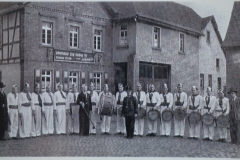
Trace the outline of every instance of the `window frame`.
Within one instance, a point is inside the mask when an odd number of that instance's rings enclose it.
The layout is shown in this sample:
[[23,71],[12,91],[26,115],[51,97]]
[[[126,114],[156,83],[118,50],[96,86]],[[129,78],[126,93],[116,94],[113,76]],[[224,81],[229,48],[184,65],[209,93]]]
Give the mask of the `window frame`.
[[202,73],[200,73],[200,88],[203,89],[204,89],[204,74]]
[[208,76],[208,87],[211,87],[212,89],[212,75],[210,73]]
[[[218,86],[217,87],[218,87],[218,89],[221,89],[222,81],[221,81],[221,77],[218,77],[218,79],[217,79],[217,84]],[[220,80],[220,81],[219,80]],[[220,82],[220,83],[219,83]]]
[[[97,52],[102,52],[103,50],[103,29],[101,28],[94,27],[93,30],[93,50]],[[101,34],[100,35],[102,36],[98,36],[96,35],[97,38],[95,39],[97,40],[98,37],[100,37],[100,49],[98,49],[97,44],[99,42],[96,42],[96,49],[94,48],[95,44],[94,46],[95,40],[94,42],[95,36],[95,30],[99,30]]]
[[[179,51],[180,53],[184,53],[185,51],[185,34],[181,32],[179,32]],[[183,41],[183,47],[182,48],[183,48],[181,51],[181,45],[182,43],[181,43]],[[183,35],[183,39],[182,41],[181,39],[181,35]]]
[[[93,75],[93,82],[95,90],[95,91],[100,92],[102,88],[101,89],[102,83],[102,73],[98,72],[94,72]],[[97,87],[97,81],[95,80],[99,79],[100,83],[99,86],[99,90]],[[94,76],[97,75],[98,75],[99,73],[100,77]]]
[[[41,72],[40,76],[41,90],[42,92],[46,91],[46,87],[47,85],[46,81],[47,82],[46,79],[47,78],[49,77],[50,79],[50,83],[49,83],[52,87],[53,79],[53,71],[52,70],[44,69],[40,69],[40,74]],[[44,86],[45,84],[45,88],[44,89],[42,84],[43,82],[42,78],[44,77],[45,79],[44,83],[45,83]],[[50,75],[47,75],[48,70],[50,73]],[[43,72],[47,73],[43,75]]]
[[218,58],[216,58],[216,68],[219,69],[220,67],[220,59]]
[[[80,33],[80,27],[75,25],[69,25],[69,44],[68,42],[69,46],[70,49],[75,49],[79,48],[79,40],[80,36],[79,31]],[[74,37],[75,33],[77,36],[77,43],[76,41],[77,46],[74,46],[75,42],[74,41]],[[75,27],[77,30],[78,31],[73,31],[72,32],[71,27]],[[73,36],[72,37],[72,46],[71,46],[70,42],[71,44],[71,38],[70,34],[71,36],[71,32]]]
[[[119,44],[122,45],[128,45],[128,25],[126,24],[122,24],[124,25],[120,25],[120,29],[119,36],[120,34],[119,39]],[[122,43],[122,35],[121,37],[122,34],[120,33],[124,32],[124,41],[127,41],[124,43]],[[126,30],[122,30],[122,26],[126,26]],[[127,37],[126,35],[127,33]]]
[[[48,21],[44,20],[42,20],[41,33],[41,44],[45,46],[52,46],[53,44],[53,22]],[[47,42],[48,40],[47,35],[47,31],[49,31],[49,28],[43,26],[44,23],[49,23],[51,25],[50,30],[51,28],[50,32],[51,30],[51,40],[50,38],[51,43],[49,45]],[[45,29],[45,41],[43,44],[43,29]]]
[[[75,77],[76,81],[75,83],[78,87],[79,81],[79,71],[69,71],[68,76],[68,90],[71,91],[72,91],[72,84],[74,83],[73,80]],[[72,75],[70,75],[74,73],[76,73],[76,76]],[[72,79],[71,81],[71,85],[70,82],[70,77]]]
[[206,38],[207,43],[210,43],[211,39],[211,33],[208,29],[206,32],[207,35]]
[[[153,26],[152,33],[152,47],[155,48],[156,48],[160,49],[161,47],[161,28],[157,26]],[[155,46],[155,35],[156,35],[154,31],[155,27],[157,29],[158,33],[157,32],[158,37],[158,41],[157,39],[158,43],[157,41],[158,45],[159,46]]]

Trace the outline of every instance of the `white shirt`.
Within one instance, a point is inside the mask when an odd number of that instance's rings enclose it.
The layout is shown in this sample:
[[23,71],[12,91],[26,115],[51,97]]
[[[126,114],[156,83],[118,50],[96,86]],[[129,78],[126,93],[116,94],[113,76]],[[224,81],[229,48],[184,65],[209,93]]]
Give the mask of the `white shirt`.
[[[202,107],[202,96],[198,95],[196,97],[195,95],[194,107],[198,107],[197,106],[199,107],[196,109],[201,109]],[[193,105],[192,100],[192,96],[193,95],[189,96],[188,100],[188,104],[187,113],[189,113],[193,111],[195,111],[197,110],[193,110],[189,109],[190,104],[192,107]]]
[[[59,103],[66,103],[66,98],[64,98],[62,96],[59,90],[55,92],[53,96],[53,102],[54,110],[58,108],[57,107],[56,104]],[[66,93],[62,91],[63,95],[66,97]]]
[[[166,99],[168,104],[169,102],[169,108],[172,108],[173,104],[173,94],[169,92],[166,94]],[[161,103],[164,102],[164,93],[160,94],[160,97]]]
[[88,91],[89,95],[90,93],[91,98],[91,102],[95,102],[96,104],[97,107],[98,105],[99,97],[97,92],[95,91],[93,91],[93,95],[91,97],[91,91]]
[[216,106],[215,111],[219,112],[223,110],[222,109],[224,110],[222,111],[226,110],[225,114],[228,114],[229,112],[229,99],[225,97],[222,99],[222,104],[223,102],[222,107],[222,108],[220,107],[219,102],[219,98],[217,98],[216,102]]
[[[31,103],[31,108],[33,105],[32,101],[33,102],[32,100],[30,101],[29,101],[27,97],[27,93],[21,92],[18,97],[18,101],[19,113],[22,113],[22,106],[20,106],[24,103]],[[32,99],[32,97],[33,96],[29,93],[30,98]]]
[[[161,101],[159,93],[155,91],[156,92],[150,92],[146,94],[146,103],[152,103],[150,102],[155,103],[156,103],[156,106],[159,106],[161,103]],[[152,94],[153,94],[151,102],[149,96],[151,94]]]
[[[34,93],[32,93],[32,99],[33,105],[32,109],[35,110],[36,108],[35,104],[40,104],[39,103],[38,98],[38,94]],[[42,99],[41,93],[40,95],[41,99]],[[36,105],[38,106],[40,105]]]
[[15,99],[15,95],[11,92],[7,94],[7,102],[8,112],[9,110],[9,105],[18,105],[18,93],[16,93],[16,97]]
[[[127,92],[126,91],[122,91],[121,93],[120,102],[123,102],[123,99],[127,96]],[[116,94],[116,104],[118,102],[118,98],[120,93],[119,90]]]
[[[43,92],[42,95],[42,100],[43,106],[44,106],[44,103],[53,103],[53,93],[52,92],[48,93],[49,92]],[[44,107],[42,107],[42,111],[45,111],[45,107]],[[50,98],[52,97],[52,99]],[[49,94],[50,94],[50,95],[49,96]],[[50,96],[51,94],[51,97]]]
[[[216,105],[216,97],[214,96],[209,96],[210,100],[209,105],[208,103],[208,107],[211,109],[209,110],[211,114],[215,109]],[[206,96],[201,99],[203,99],[203,103],[202,114],[204,114],[208,112],[208,109],[204,109],[204,107],[207,107],[207,100],[208,96]]]
[[[70,109],[70,103],[75,103],[77,100],[79,93],[80,92],[74,92],[76,93],[70,92],[69,92],[67,96],[67,102],[66,109]],[[74,102],[74,95],[75,94],[76,99]]]
[[184,102],[183,104],[183,108],[186,108],[187,106],[187,94],[184,92],[180,92],[182,93],[175,93],[174,96],[174,100],[173,105],[176,107],[174,108],[175,110],[178,106],[175,105],[176,100],[177,102],[177,97],[181,96],[180,97],[180,101],[181,103]]
[[[144,91],[140,91],[140,97],[139,101],[142,102],[140,101],[144,102],[142,104],[142,106],[146,106],[146,93]],[[135,96],[138,101],[138,92],[134,92],[133,94],[134,98]],[[138,105],[139,107],[141,106],[139,105]]]

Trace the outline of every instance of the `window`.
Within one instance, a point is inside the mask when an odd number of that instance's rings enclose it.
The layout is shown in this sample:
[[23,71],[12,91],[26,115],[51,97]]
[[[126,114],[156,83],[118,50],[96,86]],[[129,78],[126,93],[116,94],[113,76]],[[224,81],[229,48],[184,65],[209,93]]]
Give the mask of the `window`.
[[96,29],[94,29],[94,50],[99,51],[103,50],[102,49],[102,30]]
[[154,69],[154,78],[159,79],[167,79],[168,77],[168,68],[164,66],[155,66]]
[[208,75],[208,86],[212,88],[212,75]]
[[182,33],[180,33],[179,38],[179,51],[183,53],[184,51],[184,34]]
[[69,85],[68,88],[69,86],[69,91],[73,90],[72,89],[72,86],[73,84],[77,84],[78,86],[78,73],[76,72],[70,72],[69,75],[69,82],[68,80]]
[[152,66],[150,65],[144,64],[140,64],[139,76],[145,78],[152,78]]
[[94,82],[93,80],[94,86],[96,91],[101,91],[101,73],[94,73]]
[[218,77],[218,89],[221,89],[221,79],[222,78]]
[[50,84],[51,86],[52,82],[52,80],[51,76],[52,78],[51,71],[42,70],[42,80],[41,85],[42,83],[41,88],[42,86],[42,92],[45,91],[46,91],[46,86]]
[[203,89],[204,89],[204,74],[200,74],[200,88]]
[[160,28],[154,27],[153,30],[153,47],[160,48]]
[[207,31],[207,42],[210,42],[210,31]]
[[75,26],[70,26],[70,42],[69,40],[70,44],[70,47],[73,48],[78,48],[78,34],[79,28]]
[[216,59],[216,68],[219,68],[219,59]]
[[127,25],[123,25],[121,26],[120,37],[120,44],[123,45],[127,44]]
[[43,22],[42,25],[42,44],[45,45],[51,45],[52,43],[52,23],[48,22]]

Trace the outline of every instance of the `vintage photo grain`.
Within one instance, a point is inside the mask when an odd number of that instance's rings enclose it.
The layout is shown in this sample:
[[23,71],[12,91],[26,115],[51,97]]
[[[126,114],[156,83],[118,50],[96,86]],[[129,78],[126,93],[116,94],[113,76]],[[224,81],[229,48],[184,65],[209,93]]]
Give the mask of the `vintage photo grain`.
[[177,1],[32,1],[0,2],[0,157],[144,157],[231,158],[240,158],[240,100],[238,96],[240,91],[240,1],[215,0],[203,1],[191,0]]

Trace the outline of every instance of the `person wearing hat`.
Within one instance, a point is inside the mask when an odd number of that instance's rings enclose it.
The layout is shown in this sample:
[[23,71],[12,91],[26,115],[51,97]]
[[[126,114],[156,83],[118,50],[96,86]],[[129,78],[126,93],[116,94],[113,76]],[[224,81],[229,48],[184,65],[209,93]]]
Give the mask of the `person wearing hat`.
[[[215,109],[216,105],[216,97],[214,96],[212,96],[212,91],[211,87],[207,87],[207,95],[201,99],[203,99],[203,102],[202,115],[206,114],[210,114],[212,115]],[[203,122],[203,140],[208,140],[213,141],[214,133],[214,124],[209,125],[205,125]]]
[[79,114],[79,127],[79,135],[89,136],[89,127],[90,115],[90,111],[92,111],[91,95],[88,93],[87,92],[87,85],[85,84],[82,85],[82,90],[80,94],[78,96],[76,103],[80,105]]
[[79,132],[79,110],[80,106],[76,103],[77,98],[79,94],[79,92],[77,90],[77,86],[76,84],[72,84],[72,92],[69,92],[67,96],[67,104],[68,118],[67,116],[68,125],[67,127],[69,132],[71,133],[78,134]]
[[135,118],[137,115],[137,110],[138,106],[136,97],[132,96],[132,90],[130,86],[126,86],[127,96],[123,99],[122,114],[125,118],[125,123],[127,135],[127,138],[132,139],[134,134],[134,128]]
[[227,93],[231,95],[230,104],[230,111],[229,115],[230,121],[230,131],[231,143],[236,144],[240,144],[240,98],[238,97],[237,96],[237,91],[232,88],[229,89],[231,90]]
[[54,114],[55,118],[56,130],[56,134],[66,134],[66,94],[63,90],[63,85],[62,83],[58,83],[58,90],[54,93],[53,98]]
[[117,133],[115,134],[121,134],[119,135],[126,133],[125,120],[125,118],[124,117],[120,115],[119,110],[120,107],[122,107],[124,97],[128,96],[127,95],[127,92],[123,90],[123,84],[119,83],[118,86],[118,90],[119,90],[116,94],[116,102],[117,118]]
[[[111,115],[102,115],[102,110],[104,107],[104,103],[105,97],[111,97],[111,99],[114,103],[112,104],[112,108],[116,107],[115,106],[115,97],[111,92],[110,94],[108,84],[104,84],[104,89],[101,93],[100,91],[99,97],[98,108],[98,112],[100,115],[101,125],[101,129],[102,135],[105,134],[110,135],[110,131],[111,119]],[[111,110],[110,112],[112,112]]]
[[91,119],[95,127],[94,128],[91,122],[90,124],[90,134],[92,135],[96,135],[96,123],[97,115],[98,107],[97,109],[99,98],[98,93],[94,90],[95,88],[94,89],[94,85],[91,81],[90,85],[89,89],[91,89],[87,92],[90,94],[91,98],[92,107],[92,111],[90,117],[91,115]]
[[[187,112],[188,116],[192,111],[197,112],[201,114],[202,104],[203,104],[202,101],[202,95],[201,97],[198,93],[198,88],[196,86],[192,86],[192,94],[193,95],[189,96],[188,101],[188,105]],[[193,124],[189,122],[189,137],[187,138],[192,139],[196,139],[196,140],[200,138],[200,120],[198,123],[194,124]]]
[[[214,114],[216,118],[221,115],[226,116],[229,114],[229,109],[230,111],[229,104],[229,99],[225,97],[224,98],[224,93],[222,89],[219,89],[218,92],[218,97],[216,101],[216,107],[214,112],[216,113]],[[217,130],[219,135],[219,137],[218,141],[221,142],[225,142],[226,144],[227,134],[227,127],[223,127],[217,126]]]
[[33,104],[32,111],[33,118],[32,119],[32,128],[31,135],[32,137],[36,137],[41,135],[41,115],[43,103],[42,105],[42,99],[40,91],[40,86],[37,82],[35,85],[35,91],[36,92],[32,93],[32,100]]
[[[138,82],[137,81],[136,88],[137,86],[137,91],[133,93],[133,96],[137,99],[138,109],[142,108],[142,109],[146,110],[146,94],[143,90],[142,92],[142,85]],[[135,124],[134,135],[139,135],[141,137],[143,136],[144,130],[144,117],[136,117],[135,120]]]
[[51,88],[50,84],[46,86],[46,91],[42,93],[42,104],[43,102],[42,111],[42,134],[45,135],[52,135],[54,131],[53,118],[53,93],[51,92]]
[[20,120],[19,129],[19,137],[22,138],[30,138],[31,134],[32,124],[32,112],[33,104],[32,95],[30,93],[30,86],[27,82],[26,84],[25,82],[23,91],[19,94],[18,100],[19,116]]
[[[187,95],[186,93],[182,91],[183,86],[182,83],[179,83],[177,86],[177,93],[174,94],[174,98],[173,109],[174,111],[178,108],[182,110],[186,111],[187,105]],[[181,119],[178,119],[174,117],[174,137],[179,137],[183,138],[185,129],[185,118]]]
[[17,94],[18,89],[17,85],[13,85],[12,88],[12,92],[8,93],[7,98],[8,114],[10,119],[9,120],[9,130],[8,132],[9,138],[13,138],[13,139],[17,138],[18,126],[18,92]]
[[7,86],[2,83],[4,82],[0,82],[0,140],[4,140],[5,133],[5,129],[6,131],[8,127],[8,120],[7,122],[8,117],[7,110],[7,97],[5,93],[4,92],[4,87]]
[[[155,86],[152,84],[150,84],[149,87],[149,91],[146,95],[147,115],[150,110],[158,110],[158,107],[161,103],[161,101],[159,93],[155,91]],[[147,136],[156,136],[157,130],[157,120],[153,120],[149,119],[149,117],[147,118],[148,128],[148,132]]]
[[[168,91],[168,87],[167,84],[164,83],[163,86],[163,93],[161,94],[160,95],[161,102],[159,110],[162,116],[163,111],[167,109],[168,110],[172,110],[173,102],[173,94]],[[168,137],[170,136],[171,128],[171,121],[164,121],[161,115],[161,123],[162,121],[161,126],[161,136],[165,136]]]

